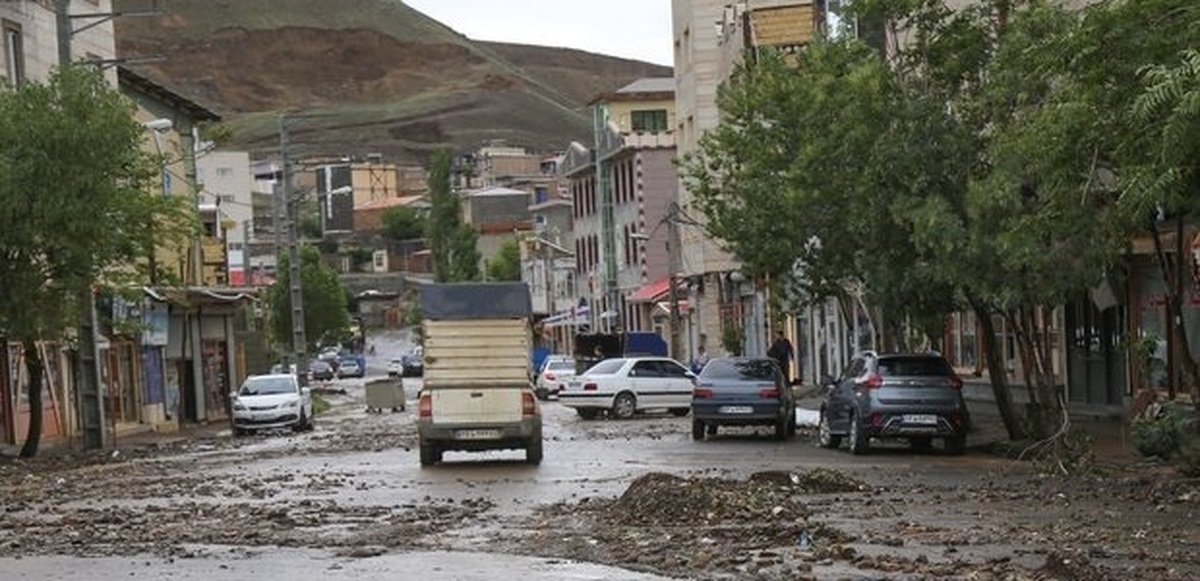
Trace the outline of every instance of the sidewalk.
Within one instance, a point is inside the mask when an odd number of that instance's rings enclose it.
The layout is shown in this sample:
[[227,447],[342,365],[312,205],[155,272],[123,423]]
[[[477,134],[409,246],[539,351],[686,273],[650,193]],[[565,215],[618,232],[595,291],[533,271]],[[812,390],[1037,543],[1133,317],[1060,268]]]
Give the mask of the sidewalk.
[[[114,440],[112,432],[105,433],[106,440],[104,448],[100,450],[83,450],[80,438],[64,439],[43,439],[40,443],[36,458],[50,458],[82,454],[97,454],[110,453],[115,450],[133,451],[131,450],[164,448],[191,442],[215,439],[229,436],[231,432],[228,422],[214,422],[206,424],[183,424],[177,432],[156,432],[152,430],[144,430],[117,436]],[[21,444],[0,447],[0,460],[11,460],[16,459],[21,448]]]

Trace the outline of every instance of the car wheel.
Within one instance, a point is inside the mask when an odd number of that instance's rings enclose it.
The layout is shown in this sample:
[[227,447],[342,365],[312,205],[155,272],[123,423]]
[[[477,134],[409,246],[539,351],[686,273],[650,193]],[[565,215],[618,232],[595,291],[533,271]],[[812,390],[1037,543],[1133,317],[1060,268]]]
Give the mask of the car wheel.
[[233,429],[233,435],[236,437],[243,437],[247,435],[248,431],[244,429],[235,427]]
[[833,434],[827,415],[823,409],[819,412],[818,439],[820,447],[831,449],[838,448],[841,444],[842,436]]
[[779,418],[775,421],[774,428],[774,437],[778,440],[785,440],[787,437],[787,420],[783,418]]
[[419,446],[420,464],[423,466],[431,466],[442,460],[442,451],[435,445],[431,443],[421,442]]
[[947,453],[953,455],[960,455],[964,453],[966,445],[965,436],[960,435],[960,436],[945,438],[943,441],[944,448]]
[[543,441],[540,435],[530,440],[526,447],[526,463],[534,465],[539,465],[543,458]]
[[690,408],[671,408],[670,413],[677,417],[683,417],[687,416],[690,412]]
[[797,423],[794,411],[789,418],[787,430],[787,438],[794,438],[797,432]]
[[714,436],[718,433],[718,429],[719,425],[716,423],[707,423],[706,426],[706,432],[708,436]]
[[692,426],[692,439],[696,441],[703,441],[705,437],[705,433],[706,427],[704,422],[698,419],[693,419]]
[[627,419],[632,417],[636,410],[636,399],[634,395],[628,392],[622,392],[615,397],[611,412],[614,417],[620,419]]
[[306,430],[308,426],[309,421],[307,416],[305,412],[302,407],[299,419],[293,427],[293,432],[301,432]]
[[548,392],[545,388],[539,387],[534,389],[535,396],[538,400],[542,401],[546,401],[548,398]]
[[866,454],[869,450],[869,437],[862,427],[858,413],[857,412],[852,416],[849,436],[851,453],[855,455],[861,455]]
[[911,437],[909,441],[911,448],[916,451],[927,451],[931,446],[932,438],[928,437]]

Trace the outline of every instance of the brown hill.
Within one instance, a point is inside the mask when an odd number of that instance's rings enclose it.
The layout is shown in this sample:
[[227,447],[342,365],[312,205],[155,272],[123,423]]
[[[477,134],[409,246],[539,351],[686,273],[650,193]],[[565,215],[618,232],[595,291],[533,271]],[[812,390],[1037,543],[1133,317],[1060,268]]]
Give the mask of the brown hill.
[[[219,112],[234,131],[229,145],[265,155],[277,148],[279,114],[298,111],[312,118],[290,122],[292,140],[299,153],[346,155],[380,152],[394,159],[423,156],[441,145],[461,149],[492,138],[545,150],[559,149],[572,139],[587,139],[591,129],[586,104],[590,98],[641,77],[671,75],[667,67],[568,49],[472,41],[395,0],[159,0],[161,16],[117,19],[118,52],[123,58],[166,57],[161,61],[131,66],[139,72]],[[145,0],[115,0],[116,9],[139,7]]]

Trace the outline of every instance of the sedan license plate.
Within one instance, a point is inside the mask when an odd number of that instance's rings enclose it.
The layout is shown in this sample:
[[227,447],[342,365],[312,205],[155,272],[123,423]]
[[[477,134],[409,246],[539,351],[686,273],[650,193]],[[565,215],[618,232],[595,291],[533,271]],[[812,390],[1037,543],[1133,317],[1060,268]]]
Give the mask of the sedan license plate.
[[455,438],[462,440],[483,440],[498,439],[500,438],[500,434],[498,430],[488,429],[467,429],[465,430],[457,430],[455,433]]
[[754,408],[751,406],[722,406],[718,408],[718,412],[722,414],[750,414],[754,412]]
[[905,424],[936,425],[938,422],[938,416],[931,414],[905,414],[902,419]]

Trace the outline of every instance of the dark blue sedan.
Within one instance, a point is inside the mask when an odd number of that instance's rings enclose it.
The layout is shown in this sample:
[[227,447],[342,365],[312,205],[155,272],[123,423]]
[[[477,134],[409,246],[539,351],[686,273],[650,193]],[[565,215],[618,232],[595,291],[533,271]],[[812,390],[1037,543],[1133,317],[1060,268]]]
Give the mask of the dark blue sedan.
[[708,362],[696,379],[692,398],[693,440],[702,440],[708,435],[715,435],[720,426],[773,426],[775,436],[779,441],[795,436],[796,428],[794,395],[774,360],[763,358],[715,358]]

